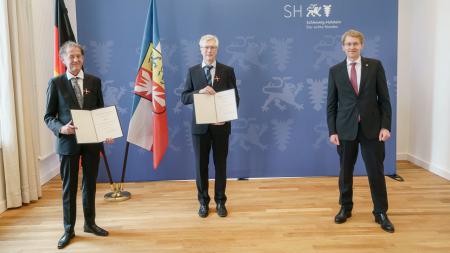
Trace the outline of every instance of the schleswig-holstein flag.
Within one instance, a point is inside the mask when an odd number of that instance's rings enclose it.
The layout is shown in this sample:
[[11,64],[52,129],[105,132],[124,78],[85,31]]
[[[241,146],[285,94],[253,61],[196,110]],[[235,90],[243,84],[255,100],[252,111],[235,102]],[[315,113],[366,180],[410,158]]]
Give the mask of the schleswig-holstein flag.
[[141,49],[138,72],[135,83],[132,111],[128,132],[127,141],[148,150],[153,152],[153,169],[157,168],[168,146],[168,133],[166,107],[165,84],[163,78],[163,72],[161,48],[159,34],[156,6],[156,0],[150,0],[150,6],[148,12]]

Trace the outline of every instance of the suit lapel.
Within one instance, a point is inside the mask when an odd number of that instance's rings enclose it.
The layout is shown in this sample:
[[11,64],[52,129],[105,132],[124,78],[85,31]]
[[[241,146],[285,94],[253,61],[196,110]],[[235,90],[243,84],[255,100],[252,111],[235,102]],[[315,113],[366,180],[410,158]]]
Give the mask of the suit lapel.
[[360,94],[363,90],[365,86],[367,77],[368,75],[368,71],[369,65],[366,59],[362,57],[361,58],[361,75],[359,91]]
[[222,77],[223,69],[220,63],[217,62],[216,65],[215,76],[212,78],[214,78],[213,85],[214,89],[217,91],[220,87]]
[[348,71],[347,65],[347,61],[346,59],[342,62],[341,63],[339,67],[341,69],[339,70],[343,75],[344,81],[346,84],[344,85],[348,85],[351,89],[354,92],[352,92],[356,97],[356,93],[355,93],[352,85],[351,82]]
[[86,106],[86,104],[91,97],[90,93],[93,91],[93,83],[91,79],[88,75],[85,74],[84,76],[83,85],[83,91],[82,91],[84,99],[83,100],[83,108],[87,107]]
[[207,81],[206,76],[201,64],[200,63],[196,69],[197,74],[201,80],[202,87],[205,87],[207,83]]
[[62,91],[63,95],[66,101],[66,103],[68,103],[70,108],[81,109],[78,104],[78,102],[70,80],[68,80],[66,75],[65,74],[63,78]]

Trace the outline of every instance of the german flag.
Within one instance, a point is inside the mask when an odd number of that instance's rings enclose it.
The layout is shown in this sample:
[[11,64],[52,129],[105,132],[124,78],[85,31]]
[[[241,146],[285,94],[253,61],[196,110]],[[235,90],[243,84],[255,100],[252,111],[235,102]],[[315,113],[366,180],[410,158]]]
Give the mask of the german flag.
[[54,76],[57,76],[61,74],[65,73],[65,67],[61,60],[59,56],[59,50],[62,44],[63,44],[67,41],[76,41],[70,22],[68,15],[68,12],[65,5],[64,0],[55,0],[55,10],[54,41]]

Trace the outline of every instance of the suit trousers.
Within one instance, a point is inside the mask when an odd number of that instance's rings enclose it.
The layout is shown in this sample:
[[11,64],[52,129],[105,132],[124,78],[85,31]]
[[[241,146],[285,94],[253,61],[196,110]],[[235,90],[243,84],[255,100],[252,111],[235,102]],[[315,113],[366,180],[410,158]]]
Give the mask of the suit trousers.
[[198,193],[198,199],[201,204],[209,205],[210,199],[208,192],[208,183],[209,177],[208,173],[209,155],[212,147],[215,170],[215,193],[214,198],[216,203],[225,203],[227,199],[225,192],[227,175],[226,173],[226,169],[228,150],[229,134],[223,131],[224,126],[209,125],[206,134],[192,134],[195,155],[196,169],[196,182]]
[[96,144],[82,144],[80,147],[80,152],[72,155],[60,155],[60,171],[62,182],[63,217],[64,221],[64,228],[66,232],[73,232],[76,219],[76,204],[78,181],[79,161],[81,156],[81,163],[83,172],[82,187],[82,200],[85,222],[85,224],[91,225],[95,224],[95,205],[96,183],[100,158],[99,156],[99,152],[93,152],[89,145],[98,145]]
[[385,149],[384,142],[380,142],[378,139],[367,139],[362,132],[361,126],[359,124],[357,138],[354,140],[340,140],[340,145],[337,146],[337,151],[340,158],[340,164],[339,185],[340,195],[339,202],[341,206],[347,210],[352,210],[353,206],[353,178],[354,166],[356,162],[358,154],[358,146],[361,145],[361,152],[365,165],[367,173],[374,207],[373,212],[375,214],[387,212],[388,204],[383,162],[385,157]]

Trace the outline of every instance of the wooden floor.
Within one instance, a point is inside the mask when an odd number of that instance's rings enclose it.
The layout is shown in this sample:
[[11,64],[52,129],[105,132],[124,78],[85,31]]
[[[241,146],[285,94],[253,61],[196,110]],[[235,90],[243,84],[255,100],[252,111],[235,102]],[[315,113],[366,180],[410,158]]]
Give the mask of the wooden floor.
[[[126,184],[126,189],[133,194],[132,199],[124,202],[105,202],[102,196],[110,190],[108,184],[99,184],[97,192],[97,223],[111,232],[109,237],[101,238],[82,232],[83,219],[80,198],[78,208],[78,221],[75,232],[76,236],[69,246],[62,251],[69,252],[130,252],[134,253],[145,252],[178,252],[189,253],[216,252],[220,253],[283,252],[301,253],[308,252],[359,252],[407,252],[450,252],[450,182],[407,162],[398,162],[398,172],[406,181],[400,182],[387,178],[390,207],[389,216],[397,228],[394,234],[385,233],[374,221],[371,213],[372,205],[366,177],[355,177],[353,217],[343,224],[336,225],[332,219],[338,210],[337,197],[337,177],[274,179],[254,179],[247,181],[229,180],[227,188],[229,216],[225,218],[218,217],[214,210],[215,204],[210,204],[212,212],[206,219],[198,218],[195,181],[164,181]],[[9,210],[0,215],[0,253],[27,252],[62,252],[56,249],[57,241],[62,234],[62,212],[60,196],[60,180],[56,177],[43,187],[43,198],[37,202],[18,209]]]

